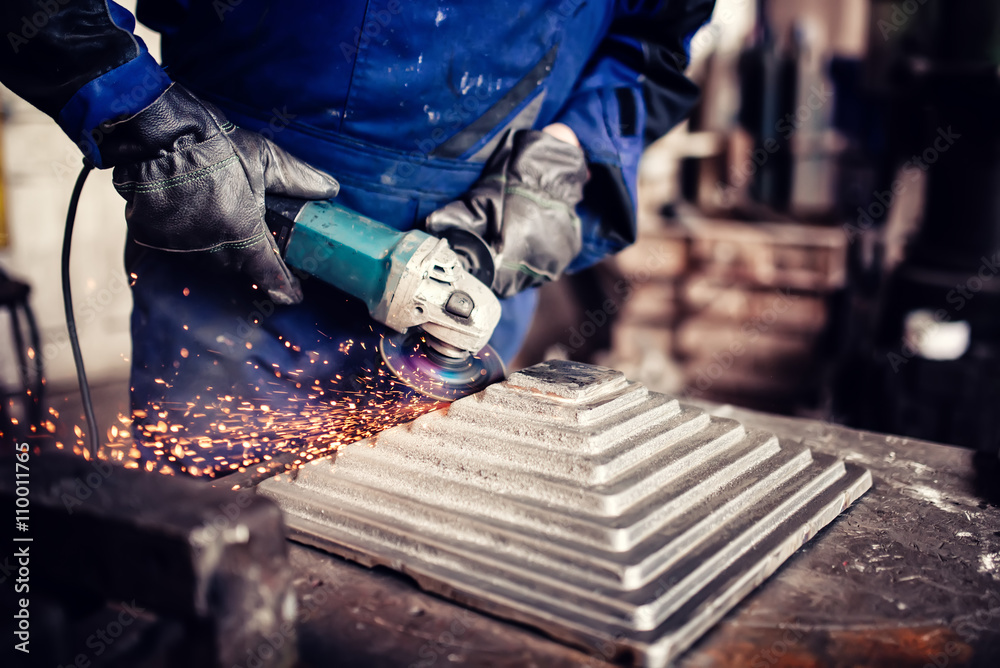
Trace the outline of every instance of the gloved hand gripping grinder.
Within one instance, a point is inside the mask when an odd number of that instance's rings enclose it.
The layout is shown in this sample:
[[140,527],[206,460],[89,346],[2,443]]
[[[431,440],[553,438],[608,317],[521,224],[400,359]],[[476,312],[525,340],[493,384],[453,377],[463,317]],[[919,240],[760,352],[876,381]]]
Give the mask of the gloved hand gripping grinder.
[[285,262],[363,301],[374,319],[396,332],[380,339],[379,350],[387,366],[403,383],[430,397],[449,401],[480,390],[506,375],[501,358],[487,343],[500,318],[500,303],[489,287],[469,271],[484,275],[480,260],[455,253],[446,241],[419,230],[399,231],[331,201],[308,201],[268,197],[266,220]]

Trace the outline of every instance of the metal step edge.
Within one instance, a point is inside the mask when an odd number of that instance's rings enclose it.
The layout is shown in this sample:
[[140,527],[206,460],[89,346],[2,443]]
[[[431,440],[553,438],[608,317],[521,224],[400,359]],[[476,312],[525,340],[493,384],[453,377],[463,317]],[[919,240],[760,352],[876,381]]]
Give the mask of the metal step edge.
[[[447,482],[432,477],[421,483],[405,476],[405,471],[388,466],[369,476],[357,476],[337,458],[336,489],[330,489],[330,483],[307,468],[299,469],[297,485],[321,494],[336,494],[344,490],[345,484],[351,484],[363,491],[359,505],[373,507],[378,497],[393,503],[403,502],[419,507],[434,506],[477,518],[488,523],[528,527],[542,535],[561,538],[571,543],[579,543],[579,538],[598,543],[612,551],[626,551],[643,540],[669,520],[711,495],[712,491],[737,477],[743,470],[764,461],[778,452],[781,446],[775,437],[771,436],[766,441],[759,441],[749,438],[722,454],[724,463],[706,462],[692,472],[691,479],[701,469],[707,469],[704,477],[689,485],[662,486],[654,494],[622,516],[606,517],[576,513],[569,516],[549,506],[520,501],[506,496],[486,492],[474,486]],[[394,480],[392,493],[382,489],[384,479]]]
[[[595,643],[610,643],[617,649],[603,658],[616,659],[632,654],[634,665],[664,667],[699,636],[680,636],[680,631],[689,628],[708,629],[773,572],[817,531],[827,524],[871,486],[869,472],[849,464],[843,485],[825,490],[831,500],[807,517],[808,506],[787,521],[809,527],[809,531],[793,531],[782,538],[774,533],[758,543],[758,557],[750,566],[742,565],[743,575],[720,596],[716,594],[718,602],[698,618],[668,619],[658,629],[637,633],[610,620],[596,622],[579,614],[580,608],[574,608],[569,616],[552,613],[530,602],[522,596],[533,591],[499,591],[464,575],[436,569],[433,564],[408,562],[405,555],[392,555],[392,548],[378,557],[343,542],[336,542],[290,526],[289,533],[293,540],[317,547],[369,566],[384,565],[413,577],[422,588],[473,608],[532,626],[556,639],[586,649],[593,649]],[[859,470],[862,475],[851,474]]]
[[606,422],[620,412],[628,410],[645,400],[646,396],[653,393],[640,383],[630,382],[618,388],[608,388],[602,393],[581,401],[576,401],[542,395],[505,384],[490,387],[473,401],[467,401],[458,406],[456,416],[468,417],[473,420],[478,420],[482,411],[518,414],[531,418],[543,417],[548,422],[555,416],[557,423],[585,426]]
[[[477,401],[478,395],[471,395],[456,402],[446,409],[446,415],[459,420],[473,431],[493,435],[505,435],[558,452],[594,456],[599,455],[646,427],[680,412],[682,406],[676,399],[657,393],[648,393],[643,402],[627,412],[615,414],[615,419],[586,425],[570,423],[558,424],[557,438],[553,439],[553,425],[552,421],[536,420],[517,412],[502,412],[494,408],[470,411],[467,401]],[[601,438],[609,432],[617,434],[615,438]],[[648,406],[657,404],[652,411]]]
[[[415,456],[429,458],[456,457],[456,448],[468,464],[501,468],[507,471],[521,471],[550,480],[581,481],[591,485],[603,484],[617,477],[661,448],[671,447],[678,441],[701,431],[713,421],[711,416],[699,409],[686,406],[679,412],[653,423],[610,446],[597,455],[590,455],[576,451],[552,451],[549,445],[519,438],[516,456],[506,449],[483,445],[483,431],[468,429],[464,438],[449,432],[446,427],[446,416],[431,413],[404,427],[410,436],[422,438],[425,444]],[[397,436],[398,432],[377,439],[377,447],[389,449],[401,456],[412,455],[413,447]],[[555,470],[552,474],[538,476],[540,466]]]
[[[404,439],[399,431],[394,434],[394,447],[389,451],[381,449],[385,443],[381,441],[373,448],[359,448],[341,451],[339,463],[343,472],[356,480],[392,469],[394,475],[416,475],[443,480],[450,484],[471,485],[492,493],[502,494],[527,503],[603,516],[620,515],[652,493],[647,488],[665,486],[685,476],[693,469],[750,437],[741,426],[712,420],[707,427],[681,438],[672,437],[665,431],[650,439],[659,443],[660,449],[649,452],[645,459],[637,462],[608,484],[593,484],[586,479],[569,479],[532,475],[532,471],[498,465],[488,465],[461,457],[459,437],[445,443],[437,443],[421,434],[408,433]],[[521,449],[508,450],[515,460],[522,460]],[[453,450],[449,458],[440,453],[445,447]],[[410,456],[404,453],[420,449],[421,455]],[[518,489],[517,495],[506,494],[505,489]],[[439,456],[427,457],[423,452],[436,452]]]
[[[586,590],[598,586],[607,589],[606,595],[618,596],[624,590],[639,589],[676,561],[679,554],[697,544],[710,533],[705,526],[721,526],[735,520],[738,512],[758,503],[770,487],[775,497],[791,496],[797,489],[775,483],[781,480],[789,481],[808,467],[811,461],[811,452],[803,447],[796,450],[786,449],[784,462],[763,477],[748,471],[745,477],[751,482],[715,511],[694,517],[670,534],[655,534],[628,553],[584,552],[569,546],[562,546],[512,530],[504,530],[473,519],[458,523],[450,513],[438,508],[427,508],[420,519],[433,521],[433,528],[419,526],[395,513],[388,511],[375,514],[355,506],[330,503],[323,509],[341,521],[341,532],[358,536],[371,526],[377,526],[385,534],[421,535],[423,541],[435,545],[438,551],[461,552],[471,561],[492,563],[489,569],[508,571],[526,563],[549,574],[554,581],[568,576],[576,586]],[[285,513],[307,519],[311,516],[284,502]],[[477,535],[492,539],[487,547],[477,547],[473,538]],[[281,503],[293,494],[286,493],[286,498],[273,497]],[[347,529],[346,524],[356,525],[355,529]],[[497,545],[508,545],[507,552]],[[693,537],[700,532],[701,540]]]
[[[575,398],[564,394],[572,386],[581,387],[574,380],[570,380],[570,385],[566,385],[566,366],[580,366],[578,362],[565,364],[554,360],[511,373],[503,385],[529,395],[538,400],[573,403],[584,403],[598,397],[615,392],[624,387],[640,384],[630,380],[621,372],[611,368],[588,365],[591,377],[585,378],[586,388],[574,393]],[[539,379],[537,371],[545,372],[541,367],[555,368],[562,367],[559,380],[554,385],[543,379]],[[504,386],[497,385],[486,388],[486,394],[502,393]],[[596,379],[596,374],[602,375],[604,379]]]
[[[703,555],[688,552],[670,566],[670,571],[685,574],[677,583],[677,587],[693,587],[693,582],[712,570],[721,571],[728,567],[749,551],[765,537],[770,535],[791,515],[814,498],[833,488],[847,474],[843,461],[829,456],[813,455],[817,466],[824,467],[819,475],[807,479],[807,484],[801,486],[795,493],[750,526],[732,536],[726,536],[726,530],[737,526],[731,523],[720,527],[712,532],[708,539],[698,544],[698,552],[708,552],[711,556],[706,559]],[[637,608],[635,626],[657,627],[680,606],[661,599],[655,603]]]
[[[869,470],[847,463],[841,485],[829,488],[784,523],[765,541],[760,544],[753,560],[755,568],[747,569],[744,563],[738,569],[735,564],[718,576],[655,630],[633,636],[628,642],[635,655],[643,658],[642,664],[651,668],[662,668],[668,665],[770,576],[797,551],[872,487],[872,479]],[[780,535],[787,536],[781,541],[773,540]]]

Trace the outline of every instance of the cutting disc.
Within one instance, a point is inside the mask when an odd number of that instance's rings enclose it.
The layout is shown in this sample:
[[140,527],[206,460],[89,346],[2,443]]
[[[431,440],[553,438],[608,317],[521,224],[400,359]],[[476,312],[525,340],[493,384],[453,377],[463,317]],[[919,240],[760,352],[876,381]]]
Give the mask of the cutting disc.
[[505,377],[505,368],[499,355],[488,345],[476,354],[460,359],[450,358],[434,350],[426,341],[426,335],[412,331],[404,334],[395,333],[383,336],[379,343],[380,352],[388,368],[400,381],[424,395],[443,401],[451,401],[479,391]]

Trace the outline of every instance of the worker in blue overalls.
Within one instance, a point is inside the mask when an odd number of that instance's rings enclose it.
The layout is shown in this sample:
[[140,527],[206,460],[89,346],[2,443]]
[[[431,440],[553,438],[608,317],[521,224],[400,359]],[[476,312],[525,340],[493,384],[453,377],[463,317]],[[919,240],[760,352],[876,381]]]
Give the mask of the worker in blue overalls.
[[[197,416],[218,428],[211,411],[268,398],[271,403],[295,399],[357,371],[360,346],[375,331],[363,307],[325,285],[298,280],[279,259],[262,217],[266,193],[337,201],[401,230],[421,225],[436,235],[455,227],[476,231],[504,258],[492,287],[503,300],[503,317],[490,342],[507,362],[517,352],[533,314],[538,283],[588,266],[634,241],[638,160],[643,147],[686,116],[698,91],[684,76],[688,38],[710,15],[714,0],[537,0],[472,2],[247,0],[139,0],[137,17],[162,34],[162,67],[133,33],[133,15],[106,0],[6,0],[0,14],[6,44],[0,51],[0,79],[13,91],[53,117],[96,167],[114,167],[114,186],[125,199],[129,238],[125,261],[134,286],[132,392],[139,425],[169,424],[182,438]],[[503,203],[489,200],[525,193],[542,208],[565,210],[565,215],[490,219]],[[506,171],[524,178],[517,188],[477,190],[487,158],[502,150]]]

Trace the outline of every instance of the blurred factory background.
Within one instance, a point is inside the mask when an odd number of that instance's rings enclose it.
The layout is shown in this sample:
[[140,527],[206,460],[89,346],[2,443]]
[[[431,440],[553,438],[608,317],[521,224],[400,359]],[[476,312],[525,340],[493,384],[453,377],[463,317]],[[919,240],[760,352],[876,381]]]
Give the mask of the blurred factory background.
[[1000,236],[998,67],[1000,63],[1000,7],[996,2],[744,0],[719,0],[712,21],[692,41],[691,76],[702,86],[702,101],[688,122],[650,146],[641,165],[639,243],[599,268],[544,288],[543,305],[522,365],[557,355],[607,364],[661,391],[961,445],[995,453],[1000,445],[1000,279]]
[[[556,357],[617,367],[654,390],[955,444],[995,453],[1000,445],[1000,277],[1000,178],[1000,7],[994,0],[837,0],[718,0],[713,19],[692,40],[689,74],[702,88],[701,102],[689,120],[651,145],[642,162],[638,243],[617,257],[544,288],[539,316],[515,368]],[[48,393],[72,392],[76,382],[63,311],[58,257],[65,211],[80,162],[78,151],[46,116],[2,90],[2,207],[0,266],[13,279],[4,290],[0,327],[0,380],[5,394],[3,419],[29,419],[25,386],[38,396],[37,363],[43,364]],[[84,190],[74,243],[73,286],[83,352],[93,384],[106,387],[127,406],[130,295],[122,266],[123,206],[105,171]],[[40,340],[33,346],[26,303],[31,306]],[[157,36],[147,31],[141,36],[156,53]]]

